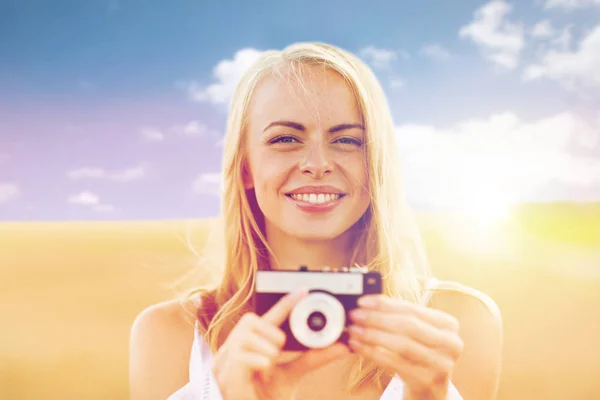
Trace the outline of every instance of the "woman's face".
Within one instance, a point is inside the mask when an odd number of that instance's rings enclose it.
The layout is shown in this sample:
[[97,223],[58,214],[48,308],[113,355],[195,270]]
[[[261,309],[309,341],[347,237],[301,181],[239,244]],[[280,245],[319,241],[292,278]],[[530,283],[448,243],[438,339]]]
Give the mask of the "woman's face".
[[308,94],[296,83],[267,76],[256,88],[249,111],[249,122],[247,132],[247,154],[249,171],[245,174],[245,189],[254,188],[257,202],[265,217],[267,232],[284,234],[307,240],[325,240],[335,238],[348,230],[367,210],[370,200],[368,191],[364,149],[365,135],[358,106],[351,90],[341,76],[330,70],[314,67],[305,67],[301,75]]

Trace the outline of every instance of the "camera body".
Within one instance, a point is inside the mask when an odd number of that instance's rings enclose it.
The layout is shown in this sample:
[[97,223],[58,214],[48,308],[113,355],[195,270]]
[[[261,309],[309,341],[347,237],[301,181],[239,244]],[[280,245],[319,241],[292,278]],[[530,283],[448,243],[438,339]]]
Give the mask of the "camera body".
[[338,342],[346,343],[348,339],[347,329],[350,324],[349,312],[356,307],[358,298],[364,294],[382,294],[382,280],[379,272],[368,272],[359,267],[344,268],[340,271],[326,268],[319,271],[310,271],[304,265],[297,270],[257,271],[254,289],[255,301],[254,308],[257,315],[263,315],[286,294],[308,288],[309,294],[298,302],[280,327],[286,333],[286,341],[282,350],[291,351],[301,351],[313,348],[323,348]]

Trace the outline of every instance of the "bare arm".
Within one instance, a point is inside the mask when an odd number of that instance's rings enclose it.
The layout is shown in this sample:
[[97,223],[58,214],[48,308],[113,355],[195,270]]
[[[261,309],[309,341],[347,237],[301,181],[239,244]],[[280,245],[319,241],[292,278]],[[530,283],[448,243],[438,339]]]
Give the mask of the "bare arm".
[[193,338],[193,320],[187,315],[178,301],[171,301],[153,305],[145,309],[138,315],[133,323],[130,334],[129,365],[129,386],[130,400],[164,400],[188,382],[189,359]]

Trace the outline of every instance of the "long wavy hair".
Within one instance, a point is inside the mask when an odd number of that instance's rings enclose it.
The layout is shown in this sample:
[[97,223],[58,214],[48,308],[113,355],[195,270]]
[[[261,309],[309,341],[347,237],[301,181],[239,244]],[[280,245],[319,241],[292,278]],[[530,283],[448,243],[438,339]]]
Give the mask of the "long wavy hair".
[[[412,212],[404,195],[393,122],[384,92],[373,72],[361,59],[349,52],[329,44],[313,43],[296,43],[281,50],[264,52],[245,73],[238,84],[232,98],[224,143],[221,215],[216,220],[197,267],[203,270],[203,282],[195,282],[193,287],[185,292],[182,298],[187,301],[200,293],[201,302],[197,315],[200,331],[214,353],[221,346],[236,323],[243,314],[252,310],[253,289],[256,271],[269,268],[270,251],[264,228],[264,216],[257,204],[254,191],[244,189],[243,174],[247,167],[246,138],[249,106],[258,83],[268,75],[302,84],[301,71],[303,66],[314,65],[325,67],[339,74],[353,91],[365,126],[366,143],[365,148],[370,204],[364,215],[351,227],[353,242],[349,265],[359,265],[383,274],[383,292],[389,296],[419,303],[422,295],[422,281],[431,276],[423,244]],[[351,370],[347,390],[352,391],[374,383],[381,389],[390,374],[368,361],[358,358]]]

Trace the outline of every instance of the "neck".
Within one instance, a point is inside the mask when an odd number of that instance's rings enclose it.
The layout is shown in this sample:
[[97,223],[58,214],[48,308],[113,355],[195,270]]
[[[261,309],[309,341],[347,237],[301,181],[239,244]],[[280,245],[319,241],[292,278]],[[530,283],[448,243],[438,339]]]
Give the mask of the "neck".
[[288,235],[267,223],[266,230],[269,245],[275,257],[271,256],[269,258],[270,264],[272,269],[283,270],[296,270],[301,266],[307,266],[309,270],[319,270],[326,266],[333,268],[340,268],[348,265],[350,258],[350,243],[351,241],[350,232],[345,233],[336,238],[329,240],[309,240],[293,237]]

